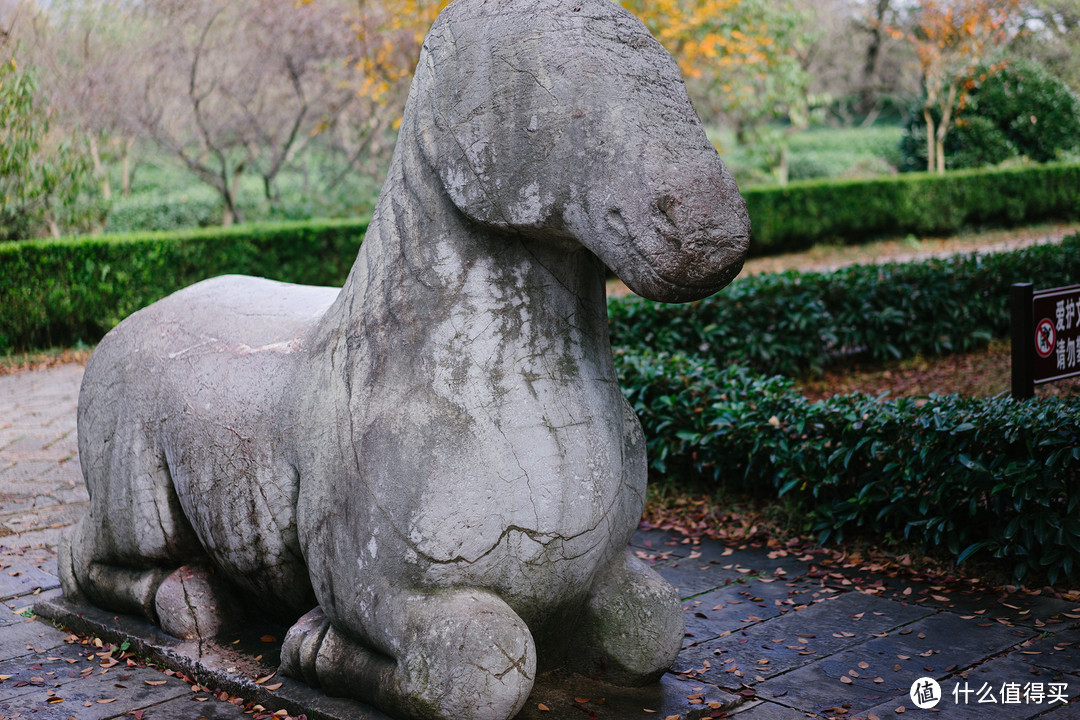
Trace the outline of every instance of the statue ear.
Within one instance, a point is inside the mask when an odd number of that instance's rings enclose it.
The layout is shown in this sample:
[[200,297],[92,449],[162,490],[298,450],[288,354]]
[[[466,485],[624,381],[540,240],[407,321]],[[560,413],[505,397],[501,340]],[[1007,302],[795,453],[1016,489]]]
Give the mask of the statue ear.
[[492,44],[501,31],[493,26],[513,19],[495,15],[490,25],[469,22],[464,29],[443,25],[428,36],[411,92],[415,101],[417,137],[430,168],[437,173],[448,196],[461,212],[476,222],[505,226],[537,226],[549,213],[555,197],[544,197],[543,164],[562,131],[556,120],[558,104],[540,61],[542,53],[536,43]]

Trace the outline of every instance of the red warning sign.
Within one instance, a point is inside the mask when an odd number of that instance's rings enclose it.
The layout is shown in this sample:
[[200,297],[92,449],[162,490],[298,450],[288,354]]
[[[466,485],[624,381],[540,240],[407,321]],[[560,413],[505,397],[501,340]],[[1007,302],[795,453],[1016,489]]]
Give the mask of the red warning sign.
[[1080,285],[1034,292],[1032,300],[1032,319],[1034,323],[1034,383],[1039,384],[1080,374]]
[[1035,342],[1035,349],[1040,358],[1048,358],[1054,351],[1056,344],[1056,333],[1053,322],[1049,318],[1044,318],[1036,325]]

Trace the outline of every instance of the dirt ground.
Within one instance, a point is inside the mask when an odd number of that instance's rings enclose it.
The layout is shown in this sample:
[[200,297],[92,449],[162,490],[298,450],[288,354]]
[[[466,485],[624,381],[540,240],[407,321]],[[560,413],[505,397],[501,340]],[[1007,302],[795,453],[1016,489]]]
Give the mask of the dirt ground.
[[[1006,339],[994,342],[984,351],[933,358],[920,357],[883,365],[846,368],[830,370],[818,377],[802,378],[797,384],[802,393],[812,400],[823,399],[838,394],[861,392],[876,396],[885,393],[890,397],[921,397],[931,393],[942,394],[956,393],[971,396],[992,396],[1011,391],[1011,367],[1010,344]],[[1080,394],[1080,376],[1038,386],[1034,391],[1037,397]]]

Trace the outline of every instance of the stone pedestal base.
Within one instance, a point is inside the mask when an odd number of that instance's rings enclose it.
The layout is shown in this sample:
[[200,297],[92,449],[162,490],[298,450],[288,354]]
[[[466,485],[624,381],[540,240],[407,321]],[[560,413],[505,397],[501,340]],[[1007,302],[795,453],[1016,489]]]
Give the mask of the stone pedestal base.
[[[260,684],[255,681],[276,672],[286,627],[273,625],[255,626],[208,641],[178,640],[141,618],[108,612],[90,605],[74,603],[61,596],[36,602],[34,612],[72,630],[118,644],[128,640],[131,651],[145,659],[185,674],[204,686],[257,702],[270,710],[284,709],[292,715],[305,714],[309,720],[390,720],[383,713],[355,701],[329,697],[296,680],[279,675]],[[714,686],[682,681],[668,673],[657,684],[644,688],[624,688],[598,683],[576,675],[552,673],[540,676],[518,720],[575,720],[591,716],[601,720],[643,716],[643,710],[654,710],[653,717],[666,718],[674,715],[685,720],[707,718],[713,710],[708,703],[717,703],[728,710],[743,699],[717,690]]]

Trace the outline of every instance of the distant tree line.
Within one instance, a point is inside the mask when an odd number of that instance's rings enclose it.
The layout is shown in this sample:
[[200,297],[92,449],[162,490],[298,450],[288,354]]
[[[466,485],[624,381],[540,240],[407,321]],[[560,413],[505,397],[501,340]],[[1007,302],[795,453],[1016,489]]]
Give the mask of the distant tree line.
[[[0,194],[0,218],[21,217],[5,224],[0,238],[93,228],[116,194],[127,194],[140,160],[149,151],[169,156],[219,196],[225,225],[245,219],[237,191],[242,179],[257,178],[267,204],[279,201],[283,173],[301,174],[306,193],[330,193],[356,174],[376,178],[384,172],[420,43],[445,0],[229,0],[0,0],[0,183],[28,192]],[[1054,158],[1068,143],[1044,141],[1041,151],[1031,152],[1024,134],[1045,137],[1055,124],[1065,128],[1080,85],[1080,0],[622,0],[678,59],[697,109],[709,124],[732,128],[738,143],[765,149],[782,183],[787,178],[787,137],[816,123],[852,127],[884,121],[907,122],[906,165],[939,171],[975,162],[998,162],[1011,152],[1040,160]],[[1055,108],[1027,125],[1003,115],[995,83],[1016,88],[1017,72],[1041,78],[1040,97]],[[967,153],[976,136],[983,149]]]

